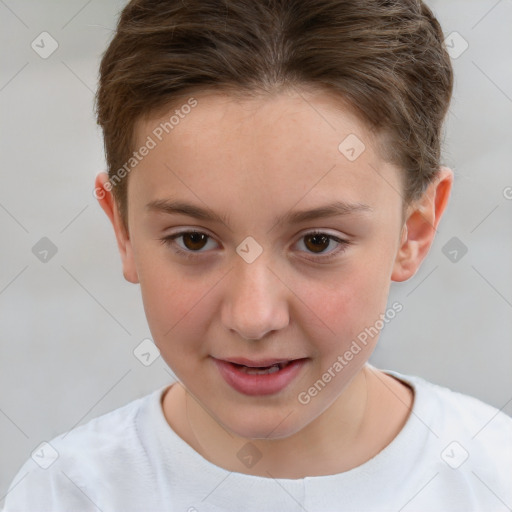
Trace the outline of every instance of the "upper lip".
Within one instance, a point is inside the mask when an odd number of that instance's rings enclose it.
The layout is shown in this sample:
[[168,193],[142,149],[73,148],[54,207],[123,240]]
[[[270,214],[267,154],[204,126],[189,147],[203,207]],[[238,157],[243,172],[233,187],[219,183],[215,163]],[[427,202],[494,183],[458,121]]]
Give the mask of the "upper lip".
[[250,367],[266,367],[281,363],[287,363],[299,359],[305,359],[303,358],[278,358],[255,360],[250,360],[245,358],[239,357],[230,357],[221,359],[222,361],[229,362]]

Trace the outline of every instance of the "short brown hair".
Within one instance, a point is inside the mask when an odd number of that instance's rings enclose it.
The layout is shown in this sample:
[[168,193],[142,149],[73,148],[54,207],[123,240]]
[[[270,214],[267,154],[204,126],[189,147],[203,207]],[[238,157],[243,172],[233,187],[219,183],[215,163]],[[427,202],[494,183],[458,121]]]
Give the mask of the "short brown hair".
[[[119,169],[128,162],[134,151],[134,127],[137,120],[165,107],[169,107],[193,92],[217,91],[245,97],[272,93],[287,87],[311,87],[333,93],[346,105],[347,101],[371,129],[382,135],[381,156],[404,171],[404,205],[420,197],[439,170],[442,124],[450,103],[453,86],[453,72],[449,56],[444,45],[442,29],[430,9],[421,0],[131,0],[121,12],[114,37],[102,57],[96,103],[97,120],[103,129],[108,172],[111,184]],[[111,187],[124,224],[127,230],[127,178]]]

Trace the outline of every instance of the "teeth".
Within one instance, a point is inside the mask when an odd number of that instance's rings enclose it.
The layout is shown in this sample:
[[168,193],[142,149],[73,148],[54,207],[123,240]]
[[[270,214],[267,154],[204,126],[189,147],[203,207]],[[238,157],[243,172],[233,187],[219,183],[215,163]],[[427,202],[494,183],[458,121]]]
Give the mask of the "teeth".
[[241,365],[239,368],[239,370],[245,373],[250,374],[271,374],[276,372],[280,370],[280,364],[276,364],[268,368],[263,369],[259,368],[254,368]]

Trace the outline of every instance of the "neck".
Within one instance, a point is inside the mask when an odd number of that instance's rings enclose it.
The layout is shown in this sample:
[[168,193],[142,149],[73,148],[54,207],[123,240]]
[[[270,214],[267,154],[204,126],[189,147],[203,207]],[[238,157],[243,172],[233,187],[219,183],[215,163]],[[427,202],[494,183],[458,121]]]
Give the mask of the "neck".
[[[412,395],[410,390],[394,379],[366,365],[352,380],[342,394],[319,416],[296,434],[285,438],[273,439],[247,439],[230,432],[217,422],[179,382],[171,387],[165,398],[164,413],[169,424],[195,451],[214,464],[228,470],[258,476],[278,478],[299,478],[340,473],[362,464],[373,457],[394,439],[405,423],[412,405]],[[252,444],[251,452],[262,455],[258,462],[249,468],[236,455],[248,443]]]

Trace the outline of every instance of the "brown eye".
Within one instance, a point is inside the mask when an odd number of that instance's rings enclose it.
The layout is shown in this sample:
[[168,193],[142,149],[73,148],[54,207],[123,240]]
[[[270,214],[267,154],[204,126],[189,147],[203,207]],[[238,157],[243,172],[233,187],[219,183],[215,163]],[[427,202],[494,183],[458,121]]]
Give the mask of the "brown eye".
[[[182,232],[166,236],[160,239],[160,241],[163,245],[171,247],[176,253],[189,259],[199,258],[208,251],[203,249],[207,246],[209,241],[213,242],[213,238],[210,236],[204,233],[196,231],[184,231]],[[180,243],[177,242],[181,239]]]
[[341,239],[333,235],[318,231],[308,233],[301,237],[298,245],[303,244],[306,249],[300,251],[310,255],[318,255],[313,257],[306,257],[306,259],[314,262],[323,263],[335,258],[343,253],[346,247],[350,245],[350,241]]
[[195,251],[202,249],[205,246],[208,239],[208,235],[198,232],[188,232],[180,234],[183,238],[183,243],[188,250]]
[[303,238],[308,241],[305,244],[308,249],[316,253],[320,253],[327,249],[331,241],[331,237],[327,236],[324,234],[309,234]]

